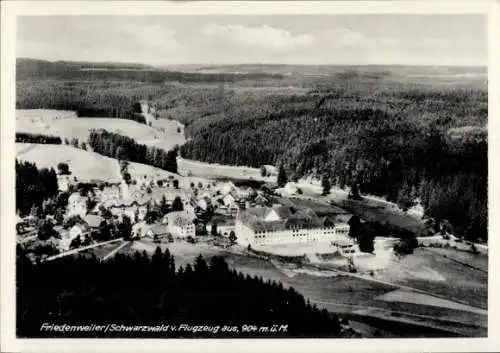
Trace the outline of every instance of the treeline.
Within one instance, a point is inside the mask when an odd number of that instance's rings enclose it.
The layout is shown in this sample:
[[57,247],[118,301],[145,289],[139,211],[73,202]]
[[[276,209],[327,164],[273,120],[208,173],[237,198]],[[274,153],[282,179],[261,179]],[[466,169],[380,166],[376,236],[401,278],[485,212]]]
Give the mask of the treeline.
[[80,107],[76,109],[76,113],[78,117],[112,117],[124,119],[133,120],[146,125],[146,119],[142,113],[142,109],[140,103],[136,102],[129,108],[124,108],[119,110],[115,107],[110,106],[98,107]]
[[61,144],[62,142],[61,138],[59,137],[47,135],[39,134],[26,133],[16,132],[16,143],[27,143],[50,144]]
[[37,78],[42,79],[77,80],[116,80],[133,81],[147,83],[160,83],[176,81],[188,83],[205,82],[209,83],[214,82],[233,82],[266,78],[280,79],[284,75],[259,72],[237,74],[235,73],[214,73],[194,72],[174,71],[148,66],[136,65],[110,64],[106,65],[98,63],[64,62],[65,61],[52,62],[40,60],[26,59],[17,59],[16,64],[16,78],[20,80]]
[[[19,248],[16,268],[17,294],[17,336],[22,337],[38,338],[61,337],[118,337],[127,338],[162,337],[189,338],[258,337],[342,337],[341,329],[338,318],[313,306],[292,288],[284,288],[281,284],[242,274],[230,269],[222,257],[212,257],[208,264],[200,255],[193,263],[176,269],[174,258],[167,249],[163,252],[159,247],[151,258],[144,252],[129,256],[119,254],[102,264],[96,257],[66,257],[55,261],[33,264]],[[185,324],[195,326],[239,326],[238,332],[187,332],[182,330],[162,332],[79,332],[59,332],[39,329],[43,323],[75,325],[87,325],[92,322],[98,324],[114,323],[118,325],[176,325]],[[241,332],[241,325],[274,326],[288,325],[287,330],[272,334],[259,332]]]
[[298,96],[283,97],[280,105],[267,106],[268,111],[252,115],[236,109],[234,116],[214,119],[201,118],[186,129],[190,139],[179,151],[183,157],[207,162],[258,167],[264,164],[284,165],[288,180],[311,174],[329,179],[332,185],[358,188],[360,192],[383,196],[408,208],[419,197],[428,216],[436,218],[438,222],[445,219],[452,223],[457,234],[474,239],[487,239],[487,139],[467,138],[466,128],[461,139],[452,138],[448,132],[451,128],[473,126],[487,126],[487,94],[481,91],[455,89],[442,91],[375,92],[369,95],[355,95],[339,92],[334,98],[330,95]]
[[91,131],[89,138],[89,144],[92,148],[94,152],[113,158],[150,165],[170,172],[177,173],[177,149],[172,150],[167,152],[161,149],[136,143],[134,139],[115,133],[109,132],[103,129]]
[[90,81],[78,82],[60,82],[48,80],[32,81],[34,80],[18,80],[16,83],[16,109],[48,109],[76,111],[77,117],[98,117],[117,118],[133,120],[145,124],[146,122],[141,110],[141,106],[139,102],[143,97],[138,90],[130,89],[126,89],[112,84],[94,83]]
[[46,168],[38,169],[36,164],[23,161],[18,161],[17,158],[15,162],[16,178],[16,210],[22,215],[28,214],[33,206],[41,207],[44,201],[58,194],[58,185],[56,171],[52,168],[48,169]]

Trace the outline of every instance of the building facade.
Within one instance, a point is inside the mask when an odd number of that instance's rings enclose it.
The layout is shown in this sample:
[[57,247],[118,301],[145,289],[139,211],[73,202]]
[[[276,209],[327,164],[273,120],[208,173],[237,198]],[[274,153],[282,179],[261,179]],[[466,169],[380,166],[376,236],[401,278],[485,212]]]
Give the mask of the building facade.
[[250,208],[239,213],[236,220],[235,229],[238,243],[244,246],[261,246],[291,244],[308,244],[320,242],[329,243],[342,239],[348,240],[349,226],[345,220],[345,217],[336,222],[330,222],[325,218],[318,217],[312,210],[307,208],[301,209],[295,209],[283,206],[276,206],[274,207],[260,207]]
[[163,223],[167,225],[167,229],[173,235],[179,237],[184,238],[189,236],[194,237],[196,232],[195,226],[193,222],[193,217],[189,212],[185,211],[174,211],[176,212],[171,212],[166,215],[163,220]]

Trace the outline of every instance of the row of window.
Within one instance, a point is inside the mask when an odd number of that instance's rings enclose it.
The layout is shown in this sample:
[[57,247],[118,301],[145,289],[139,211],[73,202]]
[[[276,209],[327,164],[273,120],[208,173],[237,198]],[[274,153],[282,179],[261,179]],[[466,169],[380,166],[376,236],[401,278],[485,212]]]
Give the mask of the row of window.
[[[348,229],[343,228],[329,227],[327,228],[317,228],[313,230],[318,231],[324,231],[324,234],[346,233],[348,232]],[[292,233],[296,233],[301,231],[304,229],[298,228],[294,229],[291,229]],[[255,234],[264,234],[267,232],[265,231],[256,231]]]
[[[343,235],[348,233],[348,230],[338,230],[334,231],[331,231],[322,233],[325,235],[333,235],[338,234]],[[255,238],[263,238],[266,236],[266,232],[256,232],[255,234]],[[300,233],[292,233],[293,238],[294,237],[299,236],[305,236],[308,234]],[[272,235],[272,234],[273,233],[269,234]]]

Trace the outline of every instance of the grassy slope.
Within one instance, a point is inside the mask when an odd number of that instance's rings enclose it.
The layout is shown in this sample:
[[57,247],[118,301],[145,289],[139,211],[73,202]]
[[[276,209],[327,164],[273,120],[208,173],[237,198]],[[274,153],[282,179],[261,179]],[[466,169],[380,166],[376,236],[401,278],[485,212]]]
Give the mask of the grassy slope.
[[[16,143],[16,158],[36,163],[39,168],[46,167],[51,167],[56,168],[58,163],[68,163],[73,176],[77,177],[78,181],[101,180],[112,182],[116,182],[121,180],[118,172],[118,164],[116,159],[103,156],[93,152],[75,148],[71,146],[63,145],[29,144]],[[129,171],[133,178],[138,178],[147,175],[150,177],[167,178],[171,176],[179,179],[178,175],[147,165],[136,163],[130,163],[129,167]]]

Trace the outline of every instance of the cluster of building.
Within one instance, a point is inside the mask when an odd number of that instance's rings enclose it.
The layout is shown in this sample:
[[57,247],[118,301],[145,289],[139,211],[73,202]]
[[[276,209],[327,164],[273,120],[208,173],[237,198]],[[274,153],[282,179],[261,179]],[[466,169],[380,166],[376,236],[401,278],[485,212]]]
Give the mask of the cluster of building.
[[[69,197],[67,215],[72,216],[78,215],[85,221],[81,224],[77,224],[69,230],[68,243],[75,237],[90,234],[98,229],[104,219],[100,213],[105,210],[111,213],[115,219],[122,219],[126,214],[132,222],[132,235],[136,237],[150,236],[155,238],[170,235],[183,238],[194,237],[196,233],[195,219],[207,211],[214,216],[214,221],[206,222],[206,232],[211,233],[213,225],[217,227],[217,233],[226,236],[234,232],[240,245],[263,249],[267,247],[290,244],[311,244],[324,243],[336,249],[344,255],[354,252],[353,248],[354,242],[349,236],[348,214],[342,212],[326,217],[319,217],[311,208],[279,205],[272,205],[266,193],[249,187],[238,187],[232,182],[213,182],[185,185],[181,188],[168,184],[145,178],[138,183],[128,184],[124,182],[93,189],[89,194],[83,195],[79,192],[72,193]],[[145,220],[147,212],[152,206],[164,204],[171,207],[175,199],[181,199],[183,210],[170,212],[163,216],[154,224],[147,224]],[[60,183],[63,188],[67,187],[67,179],[61,178]],[[295,191],[288,188],[289,193]],[[90,198],[94,201],[89,203]]]
[[341,213],[333,216],[320,217],[310,208],[300,208],[279,205],[271,207],[255,207],[246,209],[238,214],[235,227],[237,236],[237,242],[242,245],[261,249],[271,246],[291,244],[304,244],[323,243],[334,247],[343,254],[353,252],[354,241],[349,236],[349,215]]

